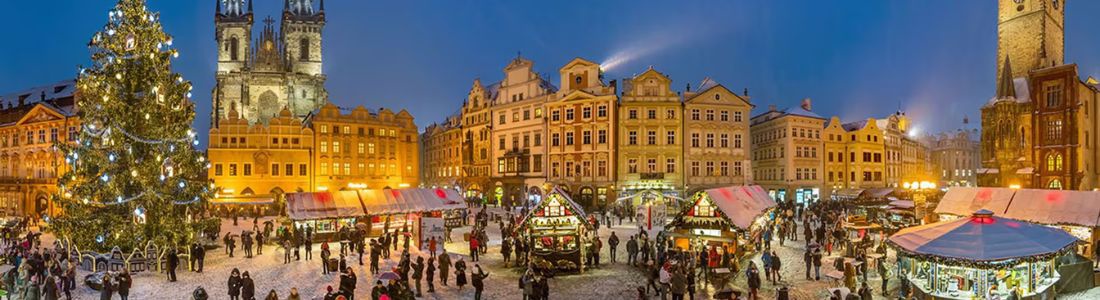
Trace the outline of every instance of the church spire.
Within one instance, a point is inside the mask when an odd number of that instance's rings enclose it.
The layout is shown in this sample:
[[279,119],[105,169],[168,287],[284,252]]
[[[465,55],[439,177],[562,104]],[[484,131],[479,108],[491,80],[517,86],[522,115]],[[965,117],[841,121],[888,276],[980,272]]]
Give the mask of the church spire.
[[221,14],[221,7],[220,0],[215,0],[216,12],[216,14]]
[[325,9],[324,2],[324,0],[320,0],[319,8],[320,12],[322,12],[323,13]]
[[253,4],[254,0],[247,0],[248,2],[248,12],[250,15],[253,11]]
[[999,79],[996,94],[997,98],[1014,98],[1017,96],[1016,94],[1012,76],[1012,71],[1009,57],[1006,55],[1004,64],[1001,75]]

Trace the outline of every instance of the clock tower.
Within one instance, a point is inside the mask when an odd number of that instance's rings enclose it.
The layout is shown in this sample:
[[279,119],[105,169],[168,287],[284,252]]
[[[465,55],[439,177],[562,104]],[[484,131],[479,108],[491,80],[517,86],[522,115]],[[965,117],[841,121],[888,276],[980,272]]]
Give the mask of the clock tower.
[[1012,65],[1011,69],[1013,78],[1024,77],[1032,70],[1064,64],[1064,18],[1065,0],[998,0],[998,37],[997,60],[998,65],[995,75],[999,81],[1006,61],[1010,60]]

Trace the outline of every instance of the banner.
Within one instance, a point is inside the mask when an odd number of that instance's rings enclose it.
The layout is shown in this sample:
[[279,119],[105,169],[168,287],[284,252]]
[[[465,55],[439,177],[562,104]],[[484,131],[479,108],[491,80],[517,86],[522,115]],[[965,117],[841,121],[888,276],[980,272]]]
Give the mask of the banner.
[[443,218],[423,217],[421,220],[421,237],[424,241],[420,246],[421,249],[427,249],[428,241],[434,237],[437,243],[437,251],[441,251],[445,237],[445,222]]
[[637,206],[637,211],[636,215],[640,226],[645,230],[650,237],[656,237],[656,234],[664,230],[664,227],[667,221],[667,210],[665,204],[660,201],[648,201],[641,205]]

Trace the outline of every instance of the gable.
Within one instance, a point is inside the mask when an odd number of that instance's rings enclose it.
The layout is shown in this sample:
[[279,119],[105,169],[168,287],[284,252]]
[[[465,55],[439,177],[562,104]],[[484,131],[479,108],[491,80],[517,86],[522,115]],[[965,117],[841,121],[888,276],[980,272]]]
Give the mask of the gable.
[[753,107],[754,106],[747,100],[729,90],[720,84],[719,84],[698,93],[689,99],[684,103],[697,104],[713,104],[728,105]]
[[42,104],[37,104],[16,123],[19,124],[27,124],[52,121],[64,119],[66,117],[59,112]]

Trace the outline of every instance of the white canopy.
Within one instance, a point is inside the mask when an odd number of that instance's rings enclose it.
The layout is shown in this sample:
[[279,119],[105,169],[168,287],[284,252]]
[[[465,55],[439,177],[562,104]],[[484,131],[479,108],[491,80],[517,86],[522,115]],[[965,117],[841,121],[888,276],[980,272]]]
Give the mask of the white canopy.
[[1050,225],[1073,225],[1091,227],[1100,227],[1100,193],[1083,191],[995,188],[970,188],[958,187],[949,189],[935,210],[936,214],[949,214],[959,216],[966,216],[970,214],[967,210],[988,209],[1005,217]]
[[776,202],[772,199],[762,187],[755,185],[751,186],[735,186],[711,189],[704,191],[711,200],[730,220],[735,225],[743,229],[748,229],[756,218],[762,215],[772,208],[776,206]]
[[443,210],[464,208],[464,200],[458,192],[450,189],[438,189],[410,188],[408,189],[363,190],[358,191],[367,213],[373,215],[380,215]]
[[287,213],[292,220],[298,220],[361,217],[366,215],[363,210],[363,207],[358,196],[355,191],[339,191],[335,192],[314,192],[292,193],[286,195],[287,205]]

